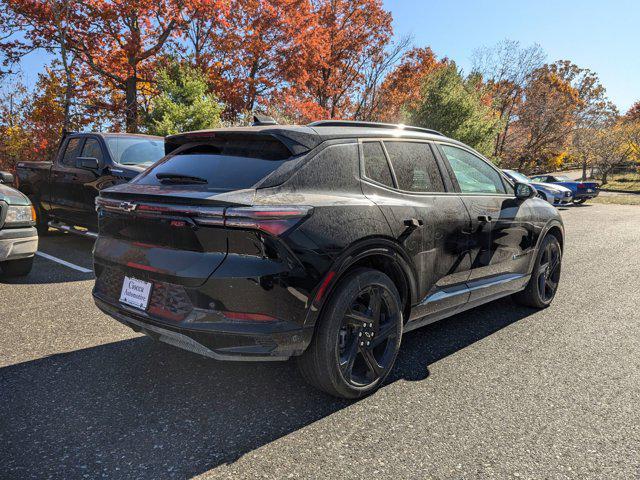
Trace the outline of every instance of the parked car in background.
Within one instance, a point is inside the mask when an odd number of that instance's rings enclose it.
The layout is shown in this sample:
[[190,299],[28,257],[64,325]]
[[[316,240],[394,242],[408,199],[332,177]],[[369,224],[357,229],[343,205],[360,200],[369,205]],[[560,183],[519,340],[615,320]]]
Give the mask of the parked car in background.
[[129,183],[102,190],[97,200],[100,228],[94,248],[95,285],[93,293],[97,307],[120,322],[161,341],[219,360],[283,360],[296,355],[304,377],[313,385],[333,395],[352,399],[378,389],[393,366],[403,333],[509,294],[523,304],[542,309],[552,303],[559,281],[564,231],[558,211],[538,197],[530,184],[509,182],[499,169],[467,146],[431,130],[361,122],[322,121],[305,126],[266,126],[199,131],[166,137],[167,156]]
[[573,202],[580,205],[590,199],[597,197],[599,193],[599,185],[595,182],[588,182],[574,181],[565,175],[559,175],[543,174],[532,177],[533,182],[540,182],[549,183],[562,186],[570,189],[573,193]]
[[62,230],[91,235],[98,227],[95,206],[95,198],[101,189],[129,181],[153,163],[164,156],[164,142],[162,137],[142,135],[107,133],[72,133],[64,136],[59,149],[52,162],[18,162],[17,167],[17,184],[20,191],[29,196],[36,210],[38,231],[41,235],[46,233],[50,226]]
[[534,181],[522,173],[512,170],[506,169],[502,171],[514,182],[527,183],[534,186],[538,193],[538,197],[539,197],[555,206],[558,206],[570,204],[573,200],[573,194],[570,189],[557,185]]
[[34,208],[28,198],[17,190],[9,186],[14,180],[13,175],[7,172],[0,172],[0,271],[6,276],[25,276],[32,270],[33,259],[38,247],[38,235],[34,227],[36,219]]

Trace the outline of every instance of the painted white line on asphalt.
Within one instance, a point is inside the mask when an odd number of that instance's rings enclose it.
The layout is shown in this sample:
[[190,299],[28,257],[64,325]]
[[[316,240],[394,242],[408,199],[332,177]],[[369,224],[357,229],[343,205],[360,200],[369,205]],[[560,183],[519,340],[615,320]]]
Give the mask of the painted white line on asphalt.
[[37,250],[36,255],[44,258],[58,263],[83,273],[93,273],[93,270],[89,269],[79,266],[58,258],[42,252],[38,251]]

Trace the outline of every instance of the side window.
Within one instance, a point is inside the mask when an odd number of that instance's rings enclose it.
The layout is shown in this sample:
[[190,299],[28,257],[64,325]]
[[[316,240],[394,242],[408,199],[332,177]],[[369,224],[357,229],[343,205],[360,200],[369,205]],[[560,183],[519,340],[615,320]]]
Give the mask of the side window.
[[429,144],[417,142],[389,141],[384,142],[398,182],[398,188],[405,191],[418,192],[444,192],[444,186],[442,178],[434,156]]
[[82,151],[82,157],[97,158],[101,163],[103,159],[102,151],[100,144],[98,140],[94,138],[88,138],[85,142]]
[[82,138],[71,138],[67,143],[64,154],[61,160],[63,164],[71,166],[75,166],[75,158],[79,156],[79,149]]
[[465,150],[455,147],[447,145],[442,145],[442,148],[454,172],[462,193],[488,193],[493,194],[506,192],[500,174],[483,160]]
[[393,181],[390,169],[384,151],[380,142],[366,142],[362,144],[364,160],[365,176],[370,179],[387,186],[393,189]]

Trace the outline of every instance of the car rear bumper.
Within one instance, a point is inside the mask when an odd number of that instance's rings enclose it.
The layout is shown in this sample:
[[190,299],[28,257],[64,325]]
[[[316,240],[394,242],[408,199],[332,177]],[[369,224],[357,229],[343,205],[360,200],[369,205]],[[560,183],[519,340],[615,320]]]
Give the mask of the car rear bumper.
[[285,321],[259,322],[236,321],[222,318],[211,312],[198,311],[181,321],[173,322],[155,317],[149,313],[104,297],[94,289],[93,296],[96,304],[100,310],[137,332],[143,333],[155,339],[204,356],[225,361],[275,361],[286,360],[292,356],[300,355],[310,343],[314,328],[304,328],[300,325]]
[[574,195],[574,199],[576,200],[587,199],[591,199],[596,197],[600,194],[598,190],[591,192],[579,192]]
[[38,247],[38,236],[35,227],[27,227],[25,228],[17,228],[0,230],[0,261],[14,260],[31,257],[34,255]]

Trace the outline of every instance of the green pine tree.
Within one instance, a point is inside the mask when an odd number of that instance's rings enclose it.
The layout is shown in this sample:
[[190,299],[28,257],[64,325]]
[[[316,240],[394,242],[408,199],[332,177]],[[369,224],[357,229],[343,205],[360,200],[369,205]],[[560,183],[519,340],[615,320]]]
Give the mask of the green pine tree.
[[482,89],[481,80],[475,77],[465,80],[458,71],[455,63],[449,65],[438,69],[428,76],[422,87],[421,95],[422,99],[416,107],[407,113],[413,125],[435,129],[450,137],[467,144],[488,157],[493,153],[494,141],[500,126],[499,121],[492,113],[491,109],[480,101]]
[[224,106],[214,94],[210,93],[205,75],[198,69],[178,63],[174,63],[160,70],[157,77],[157,86],[160,94],[151,101],[150,111],[146,119],[146,126],[149,133],[162,136],[188,131],[215,128],[221,125],[221,116]]

